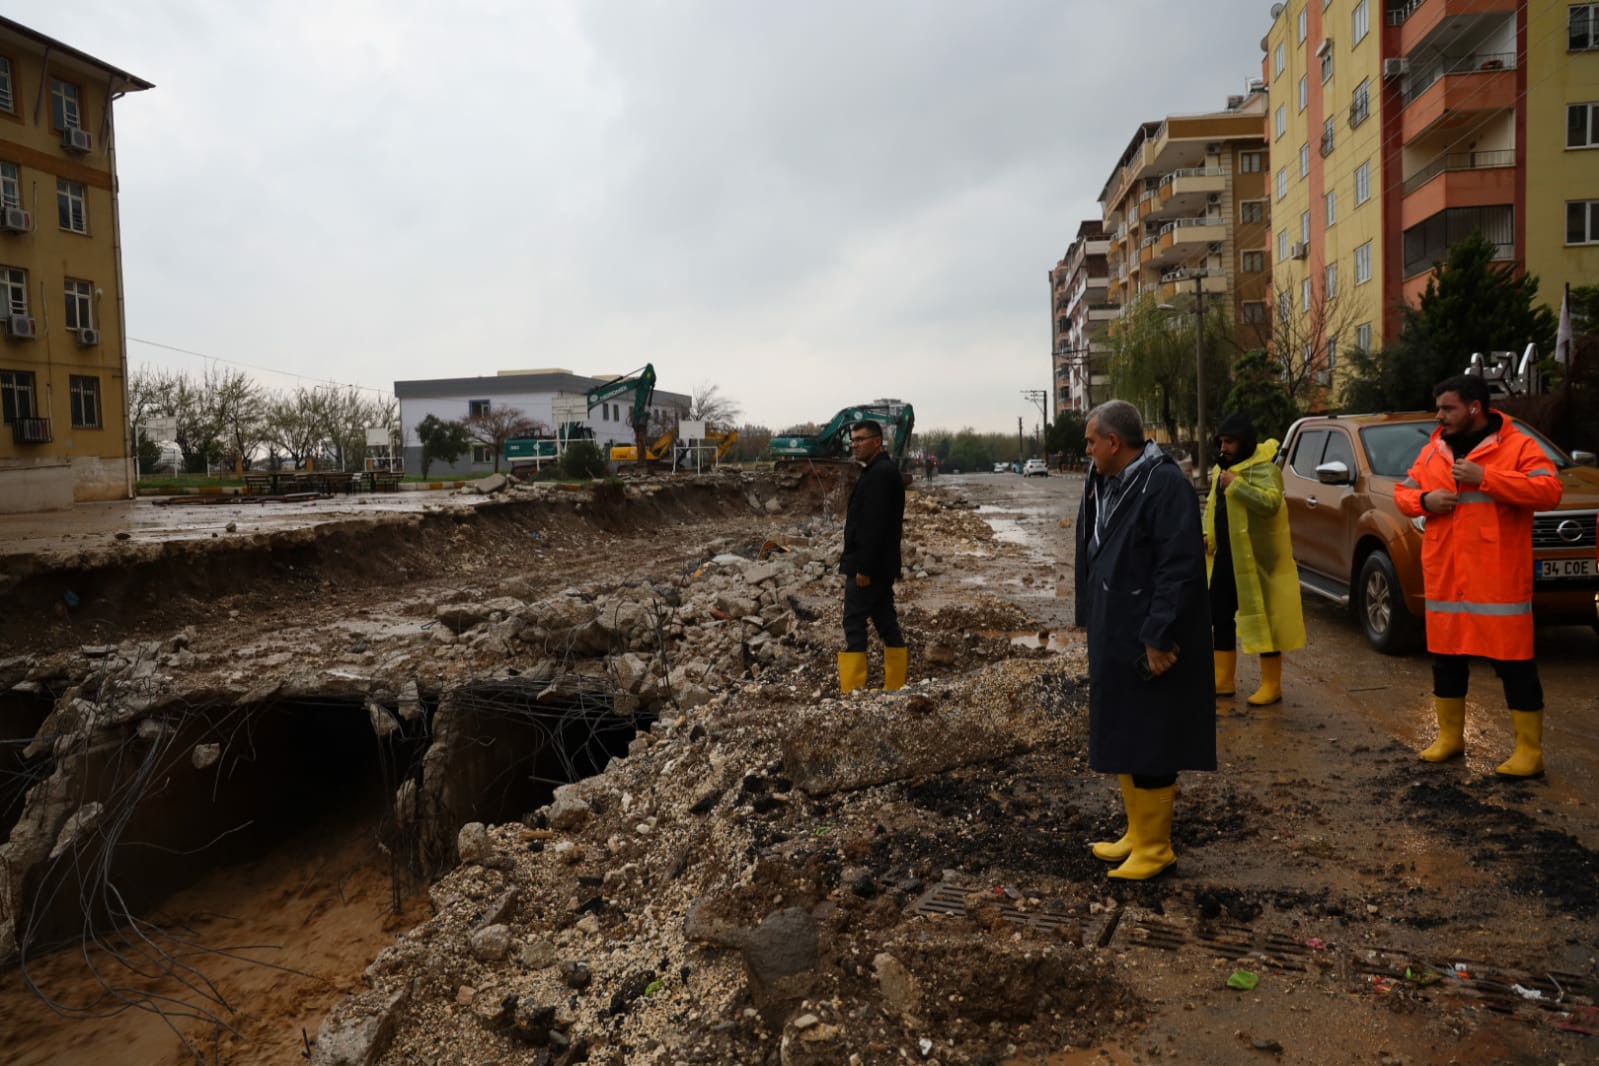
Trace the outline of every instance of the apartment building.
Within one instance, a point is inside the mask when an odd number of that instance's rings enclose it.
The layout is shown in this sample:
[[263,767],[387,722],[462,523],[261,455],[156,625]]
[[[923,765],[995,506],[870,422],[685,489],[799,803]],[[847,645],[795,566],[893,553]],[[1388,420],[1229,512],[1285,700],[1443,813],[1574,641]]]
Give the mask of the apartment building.
[[1173,116],[1139,125],[1098,197],[1109,242],[1107,300],[1124,314],[1138,299],[1149,297],[1164,303],[1201,290],[1210,301],[1225,301],[1238,328],[1258,329],[1265,323],[1270,273],[1268,257],[1267,144],[1261,132],[1268,102],[1263,84],[1253,82],[1248,93],[1230,98],[1224,110],[1203,114]]
[[1102,350],[1109,322],[1115,318],[1119,310],[1108,302],[1108,241],[1100,219],[1082,221],[1070,248],[1050,274],[1052,297],[1052,418],[1064,410],[1088,411],[1097,400],[1108,399],[1107,368],[1102,360],[1096,366],[1095,355]]
[[69,506],[73,501],[131,497],[133,471],[125,411],[126,360],[112,103],[123,94],[153,88],[150,83],[8,19],[0,18],[0,297],[0,414],[0,511]]
[[1599,53],[1599,5],[1513,0],[1296,0],[1274,6],[1263,65],[1271,100],[1267,126],[1272,162],[1274,344],[1305,368],[1326,397],[1336,389],[1340,350],[1380,347],[1395,337],[1404,304],[1414,304],[1451,245],[1479,230],[1499,248],[1499,257],[1539,276],[1542,298],[1557,305],[1561,285],[1599,282],[1599,167],[1586,150],[1599,147]]

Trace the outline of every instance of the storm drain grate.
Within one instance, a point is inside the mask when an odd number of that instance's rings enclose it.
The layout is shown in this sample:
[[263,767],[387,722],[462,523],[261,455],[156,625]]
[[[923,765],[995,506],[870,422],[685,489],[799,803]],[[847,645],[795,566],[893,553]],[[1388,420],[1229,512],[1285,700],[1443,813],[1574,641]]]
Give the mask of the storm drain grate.
[[1259,959],[1262,965],[1279,970],[1304,970],[1311,950],[1292,938],[1276,933],[1259,934],[1251,927],[1235,923],[1223,923],[1192,928],[1150,917],[1140,917],[1124,921],[1125,938],[1133,944],[1169,951],[1196,950],[1207,954],[1232,958],[1251,956]]
[[[964,899],[978,889],[947,881],[932,886],[905,909],[909,915],[957,917],[966,915]],[[1064,925],[1087,925],[1082,919],[1045,906],[1036,910],[1024,910],[1011,906],[1002,906],[999,913],[1005,920],[1020,927],[1044,933],[1058,933]]]

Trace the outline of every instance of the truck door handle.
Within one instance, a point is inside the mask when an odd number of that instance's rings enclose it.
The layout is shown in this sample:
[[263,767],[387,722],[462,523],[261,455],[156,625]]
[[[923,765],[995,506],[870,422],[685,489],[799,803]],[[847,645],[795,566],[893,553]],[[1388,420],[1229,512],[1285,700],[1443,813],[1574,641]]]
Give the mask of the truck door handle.
[[1316,507],[1318,503],[1316,496],[1309,496],[1306,501],[1307,507],[1312,509]]

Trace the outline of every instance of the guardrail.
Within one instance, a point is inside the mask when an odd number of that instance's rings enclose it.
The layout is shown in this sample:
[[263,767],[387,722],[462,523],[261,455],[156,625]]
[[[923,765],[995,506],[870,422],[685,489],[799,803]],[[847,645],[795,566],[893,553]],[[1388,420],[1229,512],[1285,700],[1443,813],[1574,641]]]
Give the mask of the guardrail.
[[1402,188],[1405,195],[1411,194],[1443,172],[1452,171],[1514,167],[1517,155],[1513,149],[1500,150],[1476,151],[1461,153],[1449,153],[1437,157],[1404,181]]
[[1449,58],[1430,64],[1418,71],[1413,69],[1405,81],[1402,93],[1402,105],[1407,106],[1424,93],[1441,78],[1450,75],[1474,73],[1488,73],[1516,69],[1516,53],[1512,52],[1482,53],[1459,57]]

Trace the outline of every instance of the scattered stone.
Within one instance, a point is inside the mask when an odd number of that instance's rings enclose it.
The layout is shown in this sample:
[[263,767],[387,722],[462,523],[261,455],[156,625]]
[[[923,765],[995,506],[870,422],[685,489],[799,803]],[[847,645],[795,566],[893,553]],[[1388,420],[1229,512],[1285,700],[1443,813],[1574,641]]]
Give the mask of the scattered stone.
[[191,762],[194,768],[198,770],[206,769],[217,762],[220,757],[221,747],[220,743],[196,744],[191,753]]
[[561,980],[567,987],[580,991],[587,988],[592,983],[592,972],[585,963],[578,961],[565,961],[560,964],[559,970]]
[[457,852],[463,864],[480,864],[490,851],[490,844],[486,828],[482,822],[471,822],[461,827],[457,835]]
[[470,937],[471,953],[479,962],[490,962],[504,960],[509,953],[511,942],[510,930],[506,925],[498,924],[481,928]]

